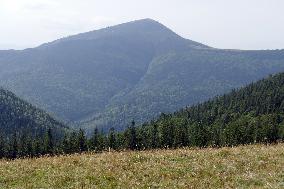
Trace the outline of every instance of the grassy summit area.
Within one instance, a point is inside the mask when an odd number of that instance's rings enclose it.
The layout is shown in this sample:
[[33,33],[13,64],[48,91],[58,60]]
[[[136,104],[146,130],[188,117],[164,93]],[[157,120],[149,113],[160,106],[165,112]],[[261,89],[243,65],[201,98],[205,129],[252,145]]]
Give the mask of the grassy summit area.
[[34,159],[19,159],[11,161],[0,160],[0,188],[89,188],[284,188],[284,144],[268,145],[251,145],[232,148],[227,147],[218,149],[207,148],[205,149],[192,149],[188,148],[168,150],[159,150],[135,152],[107,152],[96,154],[89,153],[55,157],[45,157]]

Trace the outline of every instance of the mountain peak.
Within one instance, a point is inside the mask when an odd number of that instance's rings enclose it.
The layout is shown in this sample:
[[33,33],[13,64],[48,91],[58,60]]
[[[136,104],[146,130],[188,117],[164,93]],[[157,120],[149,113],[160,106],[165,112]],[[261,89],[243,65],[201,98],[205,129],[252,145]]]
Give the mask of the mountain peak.
[[186,40],[164,25],[157,21],[149,18],[144,19],[136,20],[104,28],[97,30],[92,31],[62,38],[49,43],[44,44],[39,47],[45,47],[63,42],[69,41],[82,40],[93,40],[110,38],[113,39],[114,37],[122,39],[130,38],[134,39],[147,40],[153,42],[153,44],[160,43],[166,41],[173,41],[177,42],[183,46],[186,46],[196,48],[207,48],[208,46],[189,40]]
[[91,31],[89,32],[76,35],[74,35],[81,38],[87,37],[87,38],[91,37],[91,38],[103,35],[103,36],[108,35],[115,35],[113,34],[119,35],[140,34],[152,34],[156,35],[158,32],[157,36],[164,35],[178,36],[174,32],[159,22],[152,19],[147,18],[145,19],[136,20],[116,25],[107,27],[102,29]]
[[165,32],[173,34],[175,34],[175,33],[164,25],[157,21],[149,18],[144,19],[136,20],[117,25],[105,28],[106,29],[112,29],[116,30],[116,31],[121,29],[122,30],[132,32],[141,32],[145,33],[153,32],[157,32],[157,31],[165,33]]
[[78,34],[75,35],[62,38],[49,43],[43,44],[42,46],[50,45],[55,44],[59,42],[61,42],[73,40],[86,40],[97,39],[103,37],[112,36],[117,35],[115,36],[120,36],[125,35],[123,36],[136,35],[145,35],[149,36],[150,35],[158,37],[167,36],[176,37],[180,37],[175,33],[171,30],[162,24],[155,20],[149,18],[145,18],[145,19],[136,20],[104,28],[87,32]]
[[137,22],[143,22],[148,23],[146,22],[151,23],[159,23],[159,22],[153,19],[149,18],[143,18],[145,19],[140,19],[128,22],[126,23]]
[[149,31],[153,30],[157,31],[157,30],[165,32],[166,31],[170,33],[174,33],[173,31],[168,28],[164,25],[157,21],[149,18],[145,18],[145,19],[136,20],[128,22],[114,26],[112,27],[126,27],[136,29],[144,32],[148,30]]
[[128,22],[127,22],[119,25],[128,24],[141,24],[150,25],[154,25],[165,27],[164,25],[163,25],[159,22],[150,18],[146,18],[144,19],[140,19]]

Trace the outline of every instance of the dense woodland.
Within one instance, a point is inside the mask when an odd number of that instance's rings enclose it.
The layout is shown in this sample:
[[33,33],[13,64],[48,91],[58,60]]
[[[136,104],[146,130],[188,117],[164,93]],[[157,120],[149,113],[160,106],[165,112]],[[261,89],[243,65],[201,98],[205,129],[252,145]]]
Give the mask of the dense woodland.
[[96,128],[90,138],[87,138],[83,130],[67,132],[64,138],[59,142],[54,139],[52,128],[47,129],[44,135],[44,139],[32,137],[29,133],[23,133],[16,132],[12,137],[6,138],[2,135],[0,138],[0,157],[12,158],[23,157],[33,157],[48,154],[61,154],[80,153],[86,151],[121,150],[127,149],[132,150],[140,150],[162,148],[173,148],[189,146],[192,147],[205,147],[209,146],[213,147],[232,146],[256,143],[274,143],[284,141],[284,73],[282,73],[254,83],[225,95],[217,97],[201,104],[185,108],[173,114],[162,114],[159,119],[136,127],[134,121],[130,124],[126,130],[122,132],[116,132],[112,127],[108,133],[100,131]]
[[42,137],[45,133],[48,128],[51,128],[55,137],[55,138],[59,138],[63,137],[64,133],[69,129],[65,124],[55,119],[50,115],[46,112],[17,97],[16,95],[9,91],[0,88],[0,129],[1,133],[7,137],[11,135],[16,132],[21,133],[33,133],[33,137],[34,136]]
[[[39,109],[23,100],[19,98],[11,92],[0,88],[0,153],[0,157],[4,157],[2,156],[13,158],[21,156],[25,156],[28,154],[23,151],[32,151],[32,147],[35,152],[41,145],[42,147],[41,141],[48,130],[53,137],[53,143],[57,144],[60,143],[61,139],[70,129],[64,124],[58,121],[51,116],[47,113]],[[20,146],[19,141],[23,142]]]

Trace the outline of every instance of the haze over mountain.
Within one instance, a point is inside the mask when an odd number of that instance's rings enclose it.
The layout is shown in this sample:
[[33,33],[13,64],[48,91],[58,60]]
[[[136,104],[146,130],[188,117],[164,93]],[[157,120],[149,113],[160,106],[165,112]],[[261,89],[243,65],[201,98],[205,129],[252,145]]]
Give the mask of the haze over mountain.
[[97,125],[106,129],[113,126],[118,129],[123,129],[133,119],[140,123],[151,119],[163,112],[172,112],[182,107],[206,100],[216,95],[225,93],[232,89],[262,78],[270,74],[284,71],[284,50],[256,51],[226,50],[213,48],[181,37],[161,24],[151,19],[144,19],[64,38],[42,45],[36,48],[19,51],[12,50],[6,51],[0,51],[0,85],[14,92],[20,96],[65,120],[75,122],[80,122],[84,128],[92,129]]

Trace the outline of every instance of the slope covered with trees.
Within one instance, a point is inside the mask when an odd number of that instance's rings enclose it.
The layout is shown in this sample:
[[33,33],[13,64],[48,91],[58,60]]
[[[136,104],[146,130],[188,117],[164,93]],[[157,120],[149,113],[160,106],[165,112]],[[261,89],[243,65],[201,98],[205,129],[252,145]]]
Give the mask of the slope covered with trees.
[[240,87],[268,76],[269,74],[284,71],[284,51],[240,51],[228,50],[206,49],[192,49],[188,51],[172,53],[157,57],[152,61],[145,75],[133,89],[126,94],[115,96],[107,107],[104,113],[94,117],[94,120],[85,125],[99,125],[107,120],[108,126],[113,126],[117,129],[125,128],[125,125],[133,119],[140,124],[157,116],[162,112],[170,113],[186,106],[202,102],[219,95],[229,92],[234,88]]
[[0,158],[5,157],[12,158],[44,154],[53,152],[57,144],[60,143],[66,133],[71,130],[64,124],[56,120],[47,113],[39,109],[25,101],[22,100],[15,95],[13,93],[3,89],[0,89]]
[[0,89],[0,131],[1,135],[5,137],[9,137],[16,133],[24,133],[29,134],[33,136],[43,136],[48,128],[52,129],[54,133],[53,134],[57,137],[63,136],[65,131],[68,130],[68,127],[53,118],[47,113],[35,107],[27,102],[22,100],[15,95],[13,93],[3,89]]
[[94,133],[90,141],[95,141],[92,145],[96,144],[94,148],[104,146],[104,148],[137,150],[161,148],[172,148],[188,146],[199,147],[213,146],[213,147],[242,145],[256,143],[274,143],[284,141],[284,72],[267,78],[251,84],[241,89],[235,90],[228,94],[216,97],[206,102],[185,108],[172,114],[162,114],[159,119],[146,123],[139,127],[135,127],[135,122],[132,122],[128,128],[123,132],[116,133],[112,128],[104,140],[98,140],[97,129]]
[[[90,138],[87,138],[85,133],[81,128],[79,131],[67,132],[63,140],[56,144],[54,142],[51,128],[46,133],[42,143],[30,143],[24,142],[27,148],[23,149],[30,149],[30,155],[57,154],[64,154],[79,153],[88,151],[121,150],[127,149],[132,150],[139,150],[163,148],[194,147],[210,147],[233,146],[256,143],[275,143],[284,141],[284,72],[256,82],[238,90],[234,90],[230,93],[222,96],[216,97],[204,103],[185,108],[172,114],[163,114],[157,120],[135,127],[135,123],[133,120],[124,132],[118,132],[112,127],[108,133],[99,131],[97,127]],[[23,141],[27,140],[18,139],[14,136],[9,140],[0,140],[0,155],[10,158],[22,157]]]
[[[137,129],[142,133],[142,140],[147,140],[158,141],[158,145],[162,147],[197,146],[201,147],[208,146],[230,146],[242,144],[259,143],[272,143],[284,140],[284,72],[256,82],[238,90],[234,90],[230,93],[197,105],[183,109],[173,114],[162,114],[158,120]],[[148,141],[140,144],[142,146],[149,145]],[[154,139],[148,136],[156,136]]]
[[144,19],[107,28],[64,38],[35,48],[18,51],[0,51],[0,85],[10,90],[19,96],[67,121],[80,122],[81,126],[91,132],[96,125],[108,132],[110,127],[114,127],[118,130],[125,130],[125,125],[135,119],[138,124],[152,119],[162,112],[172,112],[185,106],[194,104],[224,93],[277,72],[284,71],[284,50],[246,51],[216,49],[181,37],[163,25],[151,19]]

